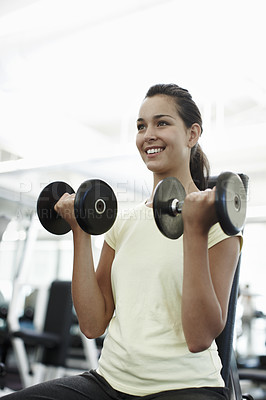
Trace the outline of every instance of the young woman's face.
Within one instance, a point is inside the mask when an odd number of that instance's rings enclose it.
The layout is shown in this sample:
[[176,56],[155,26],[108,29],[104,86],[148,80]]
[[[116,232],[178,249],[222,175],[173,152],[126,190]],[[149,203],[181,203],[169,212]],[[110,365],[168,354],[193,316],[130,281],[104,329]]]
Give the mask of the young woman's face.
[[186,128],[184,123],[177,112],[175,103],[171,97],[163,95],[157,95],[145,99],[140,109],[137,124],[137,131],[136,144],[142,158],[148,169],[162,177],[169,176],[177,176],[189,168],[190,152],[191,147],[189,144],[190,129]]

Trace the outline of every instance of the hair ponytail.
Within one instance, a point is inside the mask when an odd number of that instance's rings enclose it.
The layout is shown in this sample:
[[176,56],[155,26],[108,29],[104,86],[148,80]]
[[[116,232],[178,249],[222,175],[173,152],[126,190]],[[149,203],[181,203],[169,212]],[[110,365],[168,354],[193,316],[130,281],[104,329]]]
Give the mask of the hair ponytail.
[[[198,123],[201,128],[202,133],[202,121],[201,114],[197,106],[189,92],[175,84],[158,84],[151,87],[148,91],[145,97],[151,97],[160,94],[172,97],[175,101],[179,116],[180,116],[188,129],[195,123]],[[200,190],[205,190],[207,186],[207,181],[209,177],[210,166],[206,156],[198,143],[191,149],[190,164],[190,170],[193,181]]]
[[190,161],[190,170],[192,178],[197,187],[201,190],[205,190],[207,187],[207,183],[209,176],[210,169],[209,162],[205,154],[202,150],[201,146],[197,143],[191,150]]

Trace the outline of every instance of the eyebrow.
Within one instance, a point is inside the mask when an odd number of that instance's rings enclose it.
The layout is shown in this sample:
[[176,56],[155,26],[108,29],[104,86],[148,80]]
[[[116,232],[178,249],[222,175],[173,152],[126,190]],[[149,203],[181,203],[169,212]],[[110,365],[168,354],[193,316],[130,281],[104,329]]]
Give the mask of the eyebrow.
[[[153,118],[155,120],[159,119],[163,117],[169,117],[173,119],[175,118],[170,115],[166,114],[157,114],[159,115],[154,115]],[[138,118],[136,122],[141,122],[145,120],[142,118]]]

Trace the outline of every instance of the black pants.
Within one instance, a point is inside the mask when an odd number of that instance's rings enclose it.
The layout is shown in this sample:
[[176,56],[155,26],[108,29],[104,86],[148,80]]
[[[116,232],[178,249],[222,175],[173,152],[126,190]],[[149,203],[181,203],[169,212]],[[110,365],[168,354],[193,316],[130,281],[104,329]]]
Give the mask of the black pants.
[[8,400],[95,400],[131,400],[140,399],[151,400],[155,399],[160,400],[229,400],[229,390],[226,388],[193,388],[167,391],[140,397],[126,394],[115,390],[99,375],[94,370],[80,375],[61,378],[41,383],[18,391],[1,398]]

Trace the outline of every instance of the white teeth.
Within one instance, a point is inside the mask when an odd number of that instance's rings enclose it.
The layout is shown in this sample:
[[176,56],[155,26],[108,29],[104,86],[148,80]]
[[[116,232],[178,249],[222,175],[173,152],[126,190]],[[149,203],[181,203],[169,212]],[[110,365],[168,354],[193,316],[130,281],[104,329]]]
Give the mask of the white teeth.
[[154,149],[149,149],[147,150],[147,154],[151,154],[158,153],[163,151],[163,148],[152,148]]

